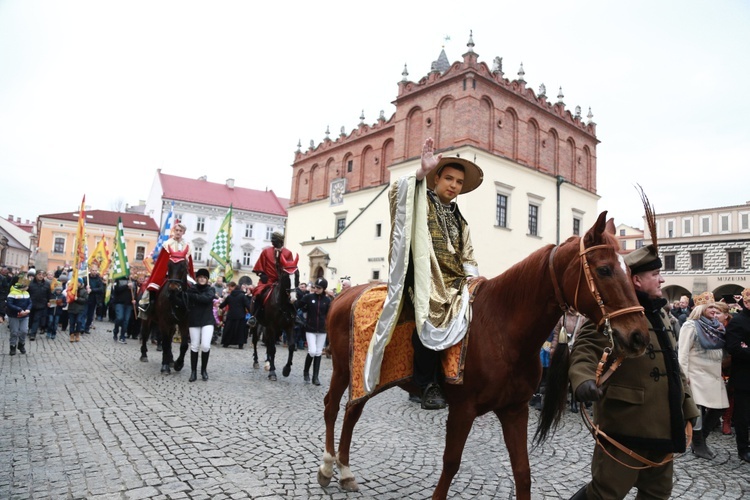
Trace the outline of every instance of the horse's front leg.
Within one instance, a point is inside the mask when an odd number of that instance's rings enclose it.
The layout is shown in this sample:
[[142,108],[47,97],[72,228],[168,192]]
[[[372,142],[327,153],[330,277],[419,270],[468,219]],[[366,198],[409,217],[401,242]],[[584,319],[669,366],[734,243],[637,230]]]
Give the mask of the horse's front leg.
[[174,360],[171,347],[174,330],[171,326],[165,329],[160,329],[162,332],[161,336],[162,356],[162,373],[169,374],[171,373],[170,364],[171,366]]
[[291,342],[287,335],[288,354],[288,358],[287,362],[282,371],[282,375],[287,378],[290,374],[293,361],[294,352],[296,351],[296,341],[292,338]]
[[460,466],[463,450],[474,421],[476,414],[474,408],[464,402],[463,404],[450,404],[446,428],[446,442],[443,457],[443,469],[438,483],[432,497],[435,500],[444,500],[447,498],[450,485]]
[[528,411],[529,405],[525,402],[502,412],[495,411],[501,423],[505,443],[508,450],[516,488],[516,498],[520,500],[531,500],[531,482],[527,440]]
[[148,350],[147,347],[150,329],[150,321],[141,319],[141,353],[140,362],[147,362],[148,360],[147,354]]
[[269,367],[268,369],[269,373],[267,378],[272,381],[277,381],[277,376],[275,372],[275,362],[276,346],[273,335],[268,335],[266,345],[267,343],[267,362]]
[[[360,417],[367,399],[362,402],[352,405],[346,409],[343,421],[338,453],[336,457],[336,463],[339,469],[340,474],[339,483],[342,489],[346,491],[353,492],[359,491],[359,487],[353,474],[350,468],[350,447],[354,428]],[[327,406],[325,411],[328,412]],[[331,385],[333,388],[333,381]]]
[[174,363],[174,369],[179,372],[184,366],[184,359],[187,352],[189,348],[189,330],[186,323],[179,325],[179,328],[181,336],[181,340],[179,354],[178,359]]

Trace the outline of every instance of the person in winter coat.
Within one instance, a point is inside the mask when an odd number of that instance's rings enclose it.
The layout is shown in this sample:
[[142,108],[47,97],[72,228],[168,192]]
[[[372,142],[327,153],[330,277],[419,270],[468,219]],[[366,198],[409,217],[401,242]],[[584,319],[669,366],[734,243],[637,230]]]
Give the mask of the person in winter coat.
[[58,282],[55,286],[48,304],[47,334],[46,335],[47,338],[53,340],[56,338],[57,328],[58,323],[63,310],[66,304],[66,299],[62,284]]
[[208,381],[207,366],[215,322],[213,311],[213,304],[215,296],[215,289],[209,285],[209,270],[200,268],[196,273],[196,285],[188,288],[188,322],[190,337],[191,365],[191,374],[188,382],[194,382],[197,378],[197,367],[199,348],[201,352],[201,376],[204,381]]
[[89,295],[89,289],[84,284],[83,278],[79,278],[76,299],[69,303],[68,308],[70,335],[70,342],[80,342],[81,334],[84,331],[87,318],[87,314]]
[[326,294],[327,280],[321,277],[316,280],[312,286],[312,291],[294,303],[297,309],[306,313],[306,336],[308,347],[308,353],[305,362],[303,374],[305,383],[310,381],[309,370],[312,363],[313,371],[312,383],[320,386],[319,374],[322,352],[326,338],[326,318],[332,299]]
[[113,340],[118,342],[118,332],[119,334],[119,342],[125,344],[130,320],[136,301],[135,296],[134,283],[127,277],[123,276],[116,279],[113,286],[111,302],[114,304],[115,318],[113,333]]
[[52,293],[48,284],[45,280],[45,272],[33,269],[28,272],[31,280],[28,287],[28,293],[32,302],[31,313],[29,319],[29,340],[34,341],[38,332],[43,331],[46,327],[48,300],[50,300]]
[[25,340],[28,332],[29,316],[31,312],[31,300],[27,290],[29,282],[28,278],[19,278],[12,287],[6,300],[6,311],[9,318],[10,340],[10,356],[16,355],[16,349],[22,354],[26,354],[25,345]]
[[240,350],[247,341],[247,331],[246,314],[250,311],[251,303],[250,299],[241,288],[233,281],[228,284],[228,289],[229,293],[219,306],[221,308],[228,306],[228,310],[224,318],[224,325],[221,342],[223,347],[236,344]]
[[735,430],[736,443],[739,457],[742,461],[750,462],[750,445],[748,429],[750,425],[750,287],[742,291],[741,305],[743,309],[732,318],[726,329],[726,346],[729,353],[732,357],[730,378],[729,382],[734,391],[734,411],[733,415]]
[[708,446],[706,441],[710,433],[718,424],[724,409],[729,406],[728,397],[721,371],[725,342],[725,333],[724,328],[715,317],[718,310],[710,291],[695,297],[695,306],[682,326],[679,340],[678,355],[681,368],[687,379],[694,401],[701,411],[701,417],[694,429],[691,449],[694,454],[705,459],[711,459],[716,455]]

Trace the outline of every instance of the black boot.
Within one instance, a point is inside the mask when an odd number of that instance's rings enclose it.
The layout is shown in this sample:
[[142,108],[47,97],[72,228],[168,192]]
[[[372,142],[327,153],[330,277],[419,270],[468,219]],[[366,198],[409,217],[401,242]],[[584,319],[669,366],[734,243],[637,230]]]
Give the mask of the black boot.
[[197,368],[198,356],[198,352],[195,352],[191,351],[190,353],[191,367],[191,373],[189,378],[189,382],[193,382],[197,380]]
[[15,345],[11,345],[9,355],[12,356],[16,355],[16,352],[17,348]]
[[309,383],[310,381],[310,375],[309,373],[310,367],[313,361],[313,357],[309,355],[308,353],[304,364],[303,377],[304,381]]
[[587,499],[587,495],[586,493],[588,484],[586,484],[571,497],[570,496],[570,500],[585,500]]
[[693,442],[691,445],[691,451],[697,456],[706,459],[712,459],[713,457],[710,451],[707,447],[704,439],[702,429],[694,432],[693,435]]
[[321,356],[316,356],[313,360],[313,369],[312,384],[318,386],[320,385],[319,377],[319,373],[321,360]]
[[19,342],[17,346],[18,350],[21,354],[26,354],[25,345],[25,343]]
[[208,381],[209,377],[208,378],[207,367],[210,351],[206,351],[208,352],[201,352],[201,376],[203,381]]

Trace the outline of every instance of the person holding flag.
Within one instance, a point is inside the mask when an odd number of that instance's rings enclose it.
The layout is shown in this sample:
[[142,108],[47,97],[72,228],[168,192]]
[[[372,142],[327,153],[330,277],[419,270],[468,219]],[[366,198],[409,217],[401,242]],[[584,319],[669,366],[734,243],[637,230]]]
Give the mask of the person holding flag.
[[131,315],[130,311],[135,309],[135,296],[134,285],[130,278],[130,269],[127,257],[122,220],[119,218],[117,232],[115,238],[115,244],[114,261],[112,271],[112,279],[114,280],[113,291],[113,299],[115,314],[115,322],[113,332],[114,341],[118,341],[118,332],[119,334],[119,342],[125,345],[128,328]]

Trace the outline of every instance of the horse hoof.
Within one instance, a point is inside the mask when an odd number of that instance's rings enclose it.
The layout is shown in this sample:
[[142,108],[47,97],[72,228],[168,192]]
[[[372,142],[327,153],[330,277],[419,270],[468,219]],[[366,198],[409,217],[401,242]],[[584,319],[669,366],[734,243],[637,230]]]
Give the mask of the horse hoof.
[[341,487],[344,491],[351,492],[358,492],[359,488],[354,477],[348,477],[350,478],[341,479],[339,482]]
[[254,362],[253,367],[255,369],[259,369],[259,365],[260,366],[258,362]]
[[148,362],[148,360],[147,356],[141,356],[140,359],[141,362]]
[[277,376],[274,371],[271,371],[268,376],[268,379],[271,381],[277,381]]
[[269,371],[270,369],[270,362],[268,361],[266,361],[264,365],[264,369],[265,371]]
[[329,486],[330,482],[331,482],[332,476],[331,477],[327,477],[319,470],[318,469],[317,480],[320,486],[325,487]]
[[285,365],[282,370],[282,374],[284,377],[288,377],[290,374],[291,370],[291,366],[289,365]]

